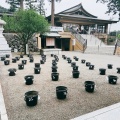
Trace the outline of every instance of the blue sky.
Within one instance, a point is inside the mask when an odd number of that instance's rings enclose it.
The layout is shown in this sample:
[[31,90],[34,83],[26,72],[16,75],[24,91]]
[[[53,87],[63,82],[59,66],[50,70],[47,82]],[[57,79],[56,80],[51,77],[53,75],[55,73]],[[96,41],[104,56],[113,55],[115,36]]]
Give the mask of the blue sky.
[[[56,3],[55,8],[55,13],[57,13],[69,8],[74,6],[80,3],[82,3],[83,6],[85,10],[101,19],[110,19],[112,18],[114,20],[118,20],[118,15],[114,15],[110,14],[110,15],[104,13],[107,11],[107,6],[106,4],[96,3],[96,0],[63,0],[59,3],[56,2],[55,5]],[[45,0],[45,8],[47,9],[46,11],[46,15],[50,15],[51,11],[51,4],[47,1],[49,0]],[[112,24],[110,28],[110,31],[116,30],[120,30],[120,22],[116,23],[118,24]],[[6,1],[4,0],[1,1],[1,6],[9,8],[8,7],[10,6],[4,2]]]

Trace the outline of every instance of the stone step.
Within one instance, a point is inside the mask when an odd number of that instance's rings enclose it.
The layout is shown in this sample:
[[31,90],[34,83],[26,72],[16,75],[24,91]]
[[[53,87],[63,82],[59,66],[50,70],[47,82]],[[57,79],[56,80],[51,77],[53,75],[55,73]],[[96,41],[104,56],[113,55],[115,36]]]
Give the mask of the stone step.
[[99,46],[97,45],[102,46],[106,46],[102,41],[93,35],[83,34],[81,34],[82,37],[87,40],[87,45],[90,46],[90,45],[95,46]]
[[86,54],[108,54],[113,55],[114,51],[114,48],[116,47],[112,46],[101,47],[95,46],[87,46],[87,49],[85,51]]

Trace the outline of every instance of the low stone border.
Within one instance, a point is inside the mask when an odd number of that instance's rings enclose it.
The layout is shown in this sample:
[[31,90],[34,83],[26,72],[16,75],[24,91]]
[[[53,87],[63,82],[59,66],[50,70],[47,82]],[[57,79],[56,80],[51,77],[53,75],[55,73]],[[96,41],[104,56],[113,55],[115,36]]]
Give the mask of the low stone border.
[[6,110],[3,96],[1,84],[0,85],[0,120],[8,120],[8,118]]

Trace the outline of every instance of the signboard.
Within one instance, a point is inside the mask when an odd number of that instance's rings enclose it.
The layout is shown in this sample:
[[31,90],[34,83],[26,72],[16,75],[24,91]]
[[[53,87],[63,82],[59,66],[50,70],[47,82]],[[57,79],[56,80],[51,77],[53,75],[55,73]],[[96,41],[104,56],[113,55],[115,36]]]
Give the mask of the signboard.
[[53,38],[46,38],[46,46],[55,46],[55,39]]
[[73,38],[72,45],[74,45],[75,47],[76,42],[75,38],[74,40]]
[[59,27],[51,26],[49,27],[50,31],[58,32],[62,32],[63,31],[63,27]]

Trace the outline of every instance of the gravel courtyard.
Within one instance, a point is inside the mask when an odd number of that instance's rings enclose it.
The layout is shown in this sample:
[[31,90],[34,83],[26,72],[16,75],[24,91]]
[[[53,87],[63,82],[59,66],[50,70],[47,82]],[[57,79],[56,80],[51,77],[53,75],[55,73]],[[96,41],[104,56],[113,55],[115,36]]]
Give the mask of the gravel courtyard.
[[[12,63],[11,58],[7,58],[11,60],[10,65],[5,66],[3,61],[0,61],[0,80],[2,87],[7,112],[9,120],[68,120],[104,107],[120,102],[120,74],[117,73],[117,67],[120,67],[120,56],[110,55],[85,54],[77,52],[62,52],[59,56],[58,54],[59,60],[58,64],[59,80],[57,81],[51,81],[51,73],[52,61],[54,58],[49,55],[46,56],[46,63],[41,65],[41,74],[34,74],[34,63],[40,63],[41,56],[37,54],[33,54],[34,62],[32,63],[29,62],[29,57],[25,56],[15,63]],[[39,92],[40,99],[37,105],[33,107],[27,107],[24,98],[24,94],[29,90],[34,90]],[[77,56],[80,60],[75,62],[79,67],[80,74],[79,78],[76,79],[72,77],[72,69],[71,64],[67,64],[67,60],[62,59],[62,55],[66,55],[68,57],[72,58],[72,61],[74,61],[73,56]],[[68,89],[67,99],[63,100],[58,100],[56,97],[56,86],[66,86]],[[96,85],[95,91],[93,93],[89,93],[85,91],[84,82],[89,80],[94,81]],[[110,85],[105,77],[109,75],[114,75],[118,76],[118,80],[116,85]],[[31,85],[25,85],[24,80],[24,76],[33,74],[34,78],[34,83]],[[96,66],[94,70],[90,70],[86,65],[81,63],[81,59],[85,59],[87,63],[88,62],[92,62],[90,63]],[[27,64],[25,65],[23,70],[18,70],[18,65],[23,59],[27,60]],[[8,68],[17,68],[16,76],[9,76]],[[106,68],[106,75],[99,75],[99,68]],[[106,64],[113,64],[113,69],[108,69]],[[13,58],[20,55],[14,53],[12,56]]]

